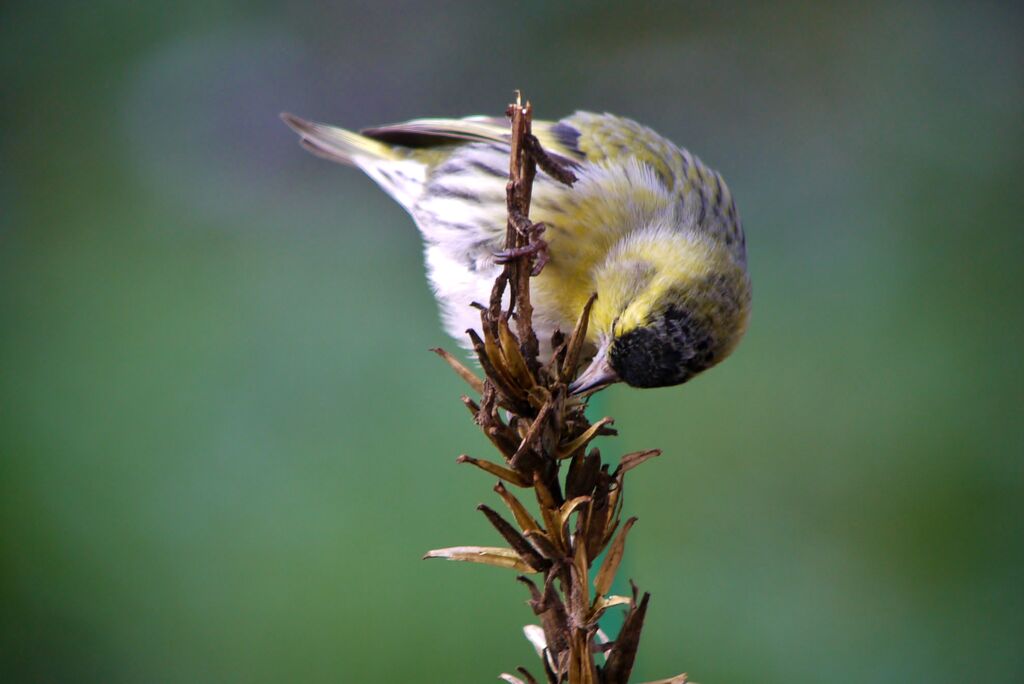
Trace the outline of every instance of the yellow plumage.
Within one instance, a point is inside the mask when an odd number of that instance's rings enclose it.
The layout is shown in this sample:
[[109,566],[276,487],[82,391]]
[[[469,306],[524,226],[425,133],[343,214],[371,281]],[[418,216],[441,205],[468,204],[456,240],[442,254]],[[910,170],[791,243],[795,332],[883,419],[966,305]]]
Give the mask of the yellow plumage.
[[[545,224],[550,260],[533,285],[536,325],[543,340],[556,329],[569,330],[591,293],[599,295],[591,316],[590,339],[594,360],[574,387],[579,393],[619,380],[645,387],[680,383],[727,357],[743,335],[749,314],[750,286],[746,270],[745,240],[730,191],[719,174],[689,153],[635,122],[610,115],[579,112],[558,122],[534,121],[534,133],[548,152],[571,166],[578,179],[571,189],[540,173],[535,180],[531,218]],[[506,121],[480,117],[461,119],[424,119],[355,133],[286,116],[286,121],[301,134],[305,146],[316,154],[360,167],[410,212],[424,236],[429,275],[450,332],[458,338],[476,322],[470,302],[485,301],[497,270],[493,255],[501,250],[505,227],[504,183],[507,179],[509,128]]]

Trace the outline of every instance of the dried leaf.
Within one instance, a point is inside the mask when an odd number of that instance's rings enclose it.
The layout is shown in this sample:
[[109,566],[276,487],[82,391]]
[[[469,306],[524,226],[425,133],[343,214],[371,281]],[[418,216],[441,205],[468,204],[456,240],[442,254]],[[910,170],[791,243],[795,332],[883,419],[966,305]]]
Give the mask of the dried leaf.
[[529,485],[524,476],[510,469],[492,462],[478,459],[463,454],[456,458],[456,463],[469,463],[497,477],[505,480],[519,487],[527,487]]
[[624,477],[623,473],[619,473],[616,479],[607,483],[610,488],[608,492],[608,509],[605,513],[604,522],[605,527],[604,531],[604,535],[601,539],[601,548],[603,549],[611,540],[612,535],[614,534],[622,513],[624,500],[623,495],[623,491]]
[[600,468],[600,451],[595,448],[585,456],[580,452],[576,452],[571,461],[566,478],[566,498],[573,498],[593,491],[596,483],[597,474]]
[[613,649],[609,654],[604,672],[606,684],[627,684],[634,664],[650,594],[646,592],[640,601],[628,612]]
[[544,371],[546,375],[555,375],[560,377],[560,370],[564,362],[565,353],[567,349],[567,344],[564,339],[564,335],[557,329],[552,336],[551,344],[552,354],[550,359],[544,366]]
[[599,571],[594,581],[595,588],[598,596],[606,595],[610,589],[624,553],[626,538],[630,530],[637,520],[635,516],[626,521],[618,535],[610,546]]
[[547,679],[549,684],[560,684],[564,681],[561,675],[565,668],[562,665],[568,655],[567,651],[562,651],[560,655],[555,655],[550,649],[546,652],[546,656],[542,661]]
[[509,282],[508,271],[507,267],[500,272],[493,285],[490,296],[488,310],[488,316],[489,320],[495,320],[500,316],[502,307],[502,301],[505,289]]
[[498,331],[501,350],[511,374],[519,383],[523,387],[529,390],[536,384],[526,364],[518,345],[518,341],[511,331],[508,325],[507,316],[502,315],[498,321]]
[[552,392],[547,388],[542,385],[536,384],[529,391],[529,399],[538,410],[543,404],[552,398]]
[[510,427],[501,423],[494,422],[483,428],[485,434],[491,442],[502,454],[506,459],[510,459],[517,449],[520,442],[515,436]]
[[590,496],[580,496],[566,502],[559,508],[558,517],[559,529],[563,538],[568,538],[568,524],[570,516],[581,506],[590,501]]
[[689,681],[686,673],[683,673],[674,677],[643,683],[644,684],[688,684]]
[[624,501],[624,483],[623,476],[621,472],[614,486],[609,493],[609,503],[610,509],[608,512],[606,532],[603,539],[602,544],[607,544],[611,539],[619,523]]
[[550,537],[557,547],[563,551],[568,549],[566,542],[562,535],[557,514],[557,506],[550,491],[543,482],[539,473],[534,472],[534,488],[545,527]]
[[579,357],[586,337],[591,309],[597,297],[596,292],[590,296],[581,313],[569,341],[566,356],[561,371],[561,382],[569,382],[574,376],[579,363]]
[[489,379],[485,384],[484,391],[479,409],[475,415],[475,421],[481,428],[491,442],[506,458],[510,458],[515,452],[518,447],[520,440],[512,428],[502,421],[496,404],[497,400],[497,392]]
[[623,474],[645,462],[650,459],[662,455],[661,449],[652,449],[644,451],[630,453],[622,457],[619,465],[615,472],[615,475]]
[[518,413],[529,407],[524,407],[520,401],[521,397],[519,393],[503,368],[496,366],[490,357],[485,343],[475,331],[471,329],[466,331],[472,341],[475,352],[487,378],[501,395],[504,401],[508,403],[508,407]]
[[596,558],[604,548],[606,544],[605,534],[609,513],[609,494],[608,490],[609,480],[605,473],[599,472],[597,477],[598,481],[593,490],[593,499],[588,508],[584,533],[589,557]]
[[632,605],[632,600],[630,597],[618,595],[603,597],[595,597],[594,604],[591,611],[590,618],[593,621],[597,621],[608,608],[620,605]]
[[554,544],[550,537],[540,530],[532,529],[524,532],[524,535],[527,539],[541,555],[550,560],[556,560],[562,558],[563,554]]
[[551,492],[543,481],[539,473],[534,472],[534,487],[536,491],[538,502],[542,508],[552,509],[553,510],[559,508]]
[[610,650],[613,645],[607,635],[602,629],[598,628],[595,634],[591,650],[595,653],[600,654],[606,659],[606,653]]
[[600,420],[575,439],[564,445],[560,445],[556,453],[557,458],[565,458],[572,455],[579,449],[587,445],[598,433],[603,426],[613,423],[613,419],[609,417],[605,417]]
[[517,498],[513,495],[499,482],[494,488],[494,491],[499,494],[511,511],[522,531],[539,530],[540,526]]
[[545,650],[547,649],[547,644],[543,629],[538,625],[531,625],[523,626],[523,632],[527,639],[533,646],[539,658],[543,658]]
[[467,368],[457,359],[445,350],[441,348],[433,348],[430,350],[439,356],[477,393],[482,393],[483,389],[483,381],[474,373]]
[[616,595],[610,595],[604,597],[601,602],[604,609],[620,605],[633,605],[633,600],[630,596]]
[[486,310],[481,307],[481,317],[483,325],[483,338],[485,350],[493,366],[502,374],[504,382],[517,397],[522,396],[523,389],[500,346],[498,340],[493,333],[493,326],[487,324]]
[[[565,423],[566,413],[565,408],[566,404],[567,388],[561,385],[557,385],[552,392],[549,393],[549,398],[553,405],[553,418],[552,423],[554,427],[554,431],[553,436],[562,434],[565,430]],[[544,444],[549,453],[554,445]]]
[[499,679],[500,679],[511,684],[527,684],[523,680],[508,673],[503,673],[499,675]]
[[518,572],[533,573],[540,572],[523,561],[517,552],[511,548],[497,547],[460,546],[431,550],[424,555],[423,559],[436,558],[457,561],[462,561],[478,563],[517,570]]
[[530,426],[519,447],[512,458],[510,463],[514,468],[522,458],[524,454],[533,447],[552,411],[552,403],[548,402],[543,406]]
[[541,570],[547,569],[551,563],[539,554],[520,532],[518,531],[495,511],[484,504],[480,504],[477,508],[487,517],[489,521],[528,565]]
[[570,600],[569,613],[581,627],[584,616],[589,609],[590,599],[589,600],[588,579],[589,561],[584,544],[577,541],[572,566],[572,584],[570,594]]
[[517,672],[523,675],[525,684],[538,684],[537,681],[527,669],[523,667],[517,667]]

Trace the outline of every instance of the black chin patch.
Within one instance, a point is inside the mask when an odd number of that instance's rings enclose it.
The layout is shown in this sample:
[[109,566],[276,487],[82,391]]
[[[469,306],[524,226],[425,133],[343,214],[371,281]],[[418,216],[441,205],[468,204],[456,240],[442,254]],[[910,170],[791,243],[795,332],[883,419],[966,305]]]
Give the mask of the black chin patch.
[[712,365],[714,361],[714,340],[707,326],[698,321],[684,309],[672,307],[665,314],[648,325],[633,330],[615,339],[612,344],[609,355],[611,366],[628,385],[645,388],[668,386],[681,384]]

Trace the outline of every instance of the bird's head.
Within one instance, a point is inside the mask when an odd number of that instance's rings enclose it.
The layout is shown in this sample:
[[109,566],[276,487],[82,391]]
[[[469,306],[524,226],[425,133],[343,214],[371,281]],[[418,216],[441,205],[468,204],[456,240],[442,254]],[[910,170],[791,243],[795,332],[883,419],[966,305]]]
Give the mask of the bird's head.
[[618,381],[640,388],[679,385],[726,358],[745,332],[749,312],[750,286],[744,258],[705,237],[653,230],[633,236],[613,249],[596,273],[594,284],[597,297],[591,316],[590,339],[596,349],[592,362],[570,387],[574,394],[586,394]]

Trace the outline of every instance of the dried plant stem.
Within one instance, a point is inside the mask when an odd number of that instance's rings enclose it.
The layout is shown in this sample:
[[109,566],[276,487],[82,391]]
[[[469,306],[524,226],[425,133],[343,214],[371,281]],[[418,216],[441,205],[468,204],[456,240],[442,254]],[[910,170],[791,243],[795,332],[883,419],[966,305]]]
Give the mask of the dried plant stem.
[[[543,226],[529,221],[532,185],[538,164],[550,176],[570,186],[576,180],[571,170],[545,153],[531,131],[532,105],[518,101],[506,110],[511,122],[510,174],[507,189],[508,216],[505,251],[498,256],[505,264],[493,287],[488,307],[480,306],[482,332],[468,331],[485,376],[482,380],[445,351],[435,350],[481,398],[461,397],[482,430],[504,458],[501,464],[462,455],[457,461],[472,464],[500,480],[495,489],[509,511],[514,524],[485,504],[479,508],[509,546],[505,547],[458,546],[430,551],[425,557],[475,562],[517,570],[530,595],[529,603],[542,624],[525,629],[541,656],[544,675],[549,684],[626,684],[633,666],[649,598],[633,585],[630,597],[608,595],[623,556],[626,538],[636,519],[620,524],[625,473],[661,452],[652,450],[626,455],[612,473],[590,442],[600,435],[614,435],[609,417],[591,425],[584,414],[585,404],[568,393],[568,385],[580,367],[592,297],[567,341],[560,332],[551,341],[551,360],[542,365],[539,341],[533,329],[529,279],[541,271],[547,259],[547,246],[542,239]],[[598,620],[608,608],[626,606],[625,622],[614,642],[599,636]],[[504,484],[532,492],[539,514],[536,518]],[[518,668],[519,675],[502,674],[502,680],[516,684],[538,682],[525,668]],[[591,586],[590,575],[596,559],[607,549],[606,554]],[[663,682],[685,683],[685,674]],[[562,462],[568,465],[564,480],[559,476]],[[509,294],[507,309],[503,305],[506,288]]]

